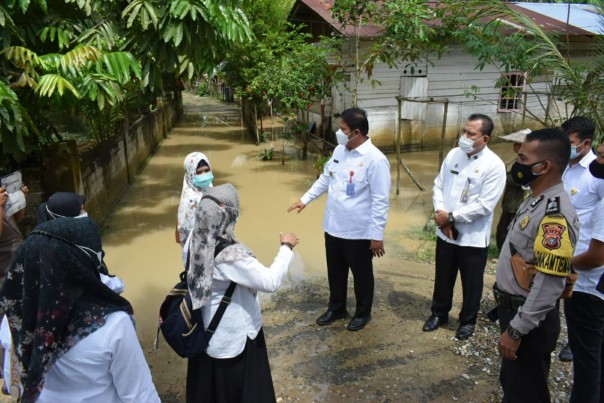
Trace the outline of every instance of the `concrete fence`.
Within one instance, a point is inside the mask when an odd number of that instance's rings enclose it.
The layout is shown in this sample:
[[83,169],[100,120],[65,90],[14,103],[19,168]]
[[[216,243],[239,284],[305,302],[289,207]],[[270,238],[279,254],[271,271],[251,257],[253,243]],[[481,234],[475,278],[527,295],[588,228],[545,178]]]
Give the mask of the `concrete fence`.
[[70,191],[86,195],[85,208],[91,217],[100,224],[112,209],[165,137],[183,113],[182,96],[179,91],[157,101],[157,107],[134,122],[125,121],[119,134],[80,155],[75,142],[71,141],[51,144],[43,150],[41,170],[27,170],[23,172],[24,182],[36,184],[28,198],[26,217],[20,226],[25,235],[35,226],[37,206],[57,191]]

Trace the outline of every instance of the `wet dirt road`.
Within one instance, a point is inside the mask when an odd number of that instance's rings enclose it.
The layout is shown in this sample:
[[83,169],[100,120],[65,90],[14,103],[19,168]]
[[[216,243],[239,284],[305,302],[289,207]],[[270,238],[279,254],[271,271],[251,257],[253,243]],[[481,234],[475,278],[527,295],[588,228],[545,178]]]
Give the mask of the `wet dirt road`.
[[[183,402],[186,362],[173,353],[161,338],[159,351],[152,348],[157,328],[157,313],[164,296],[177,281],[182,268],[179,245],[174,242],[174,229],[182,182],[184,156],[193,151],[205,152],[212,165],[216,184],[232,182],[241,194],[241,215],[236,227],[237,237],[250,247],[265,265],[270,264],[279,246],[278,231],[293,231],[301,237],[294,264],[282,289],[273,296],[263,296],[263,316],[276,394],[279,401],[322,402],[438,402],[450,401],[479,402],[491,399],[498,386],[496,377],[472,366],[456,349],[463,342],[453,341],[460,301],[456,299],[449,325],[430,334],[421,332],[421,326],[428,315],[433,284],[433,265],[413,262],[407,258],[415,255],[420,243],[417,236],[431,212],[431,190],[438,163],[438,152],[419,152],[403,155],[405,161],[427,190],[421,193],[403,172],[401,194],[396,197],[393,186],[385,243],[386,256],[375,260],[376,288],[373,319],[366,329],[358,332],[347,332],[344,320],[325,327],[315,326],[315,320],[325,309],[327,298],[323,236],[321,228],[325,197],[312,203],[300,214],[286,212],[287,207],[302,195],[315,178],[312,160],[299,162],[293,154],[282,166],[278,156],[279,143],[275,142],[275,161],[259,161],[256,157],[268,144],[254,145],[239,127],[225,125],[225,119],[203,117],[203,111],[225,109],[216,101],[185,95],[184,102],[188,118],[174,128],[103,225],[103,239],[107,262],[111,272],[120,276],[126,283],[124,295],[134,305],[139,337],[151,369],[156,387],[165,402]],[[511,157],[511,148],[497,145],[505,161]],[[485,295],[494,280],[494,276],[487,274],[485,278]],[[390,158],[393,182],[396,178],[395,154]],[[350,287],[348,311],[355,311]],[[191,112],[200,112],[199,118],[192,117]]]

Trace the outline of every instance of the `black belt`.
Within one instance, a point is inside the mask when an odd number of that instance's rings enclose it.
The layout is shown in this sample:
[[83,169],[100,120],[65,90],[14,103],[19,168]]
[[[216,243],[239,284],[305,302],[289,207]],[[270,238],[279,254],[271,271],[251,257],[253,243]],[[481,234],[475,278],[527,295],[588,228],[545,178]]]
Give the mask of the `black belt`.
[[494,296],[498,306],[508,309],[516,310],[526,302],[526,298],[521,296],[517,296],[506,293],[498,289],[495,283],[493,287]]

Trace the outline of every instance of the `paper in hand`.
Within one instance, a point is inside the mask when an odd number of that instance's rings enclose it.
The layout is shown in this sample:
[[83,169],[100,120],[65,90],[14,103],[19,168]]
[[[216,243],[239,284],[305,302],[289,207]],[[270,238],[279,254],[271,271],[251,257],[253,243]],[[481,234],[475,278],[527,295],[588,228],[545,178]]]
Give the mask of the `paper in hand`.
[[26,202],[25,196],[21,189],[23,185],[22,182],[22,176],[20,171],[16,171],[0,178],[0,186],[5,187],[8,197],[8,199],[4,207],[6,216],[11,216],[26,207]]

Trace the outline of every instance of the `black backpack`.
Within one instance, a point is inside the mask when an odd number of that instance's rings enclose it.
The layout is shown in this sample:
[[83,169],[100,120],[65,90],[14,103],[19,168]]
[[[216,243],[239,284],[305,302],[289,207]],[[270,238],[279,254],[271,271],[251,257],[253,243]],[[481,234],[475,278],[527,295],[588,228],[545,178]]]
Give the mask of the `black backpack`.
[[[200,309],[192,310],[192,302],[188,290],[186,278],[189,265],[189,259],[187,259],[186,270],[180,274],[180,282],[176,284],[166,297],[160,308],[158,332],[155,341],[155,348],[158,348],[160,330],[166,341],[177,354],[184,358],[190,358],[204,352],[230,302],[237,283],[231,282],[207,330],[205,329]],[[215,251],[216,257],[228,244],[218,244]]]

